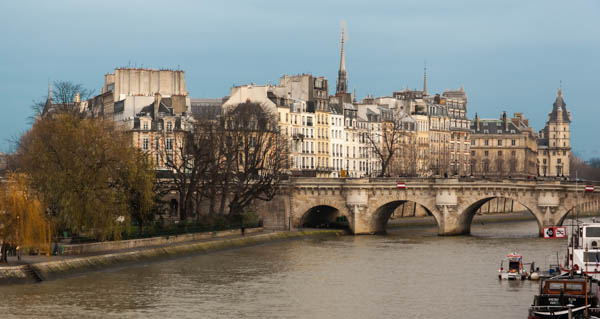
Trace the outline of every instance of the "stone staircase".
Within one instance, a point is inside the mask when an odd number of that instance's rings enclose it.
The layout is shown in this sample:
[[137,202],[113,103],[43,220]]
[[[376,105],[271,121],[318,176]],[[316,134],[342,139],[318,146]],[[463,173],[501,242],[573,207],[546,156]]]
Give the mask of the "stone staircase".
[[44,279],[42,275],[32,266],[30,264],[26,264],[23,270],[23,271],[27,276],[28,278],[32,278],[34,281],[39,283],[40,282],[44,281]]

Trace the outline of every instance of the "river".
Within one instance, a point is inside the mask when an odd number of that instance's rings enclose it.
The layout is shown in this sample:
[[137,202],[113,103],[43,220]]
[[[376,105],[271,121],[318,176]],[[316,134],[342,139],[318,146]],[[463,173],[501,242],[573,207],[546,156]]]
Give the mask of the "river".
[[415,226],[391,229],[387,235],[308,239],[273,243],[82,275],[43,283],[0,287],[0,318],[64,317],[69,318],[462,318],[527,318],[527,310],[538,288],[538,282],[523,281],[505,282],[497,280],[499,262],[507,253],[516,252],[524,255],[525,263],[534,260],[542,268],[546,259],[554,264],[557,251],[564,252],[565,240],[545,240],[537,237],[537,225],[535,220],[495,223],[484,223],[474,220],[471,236],[438,237],[434,227]]

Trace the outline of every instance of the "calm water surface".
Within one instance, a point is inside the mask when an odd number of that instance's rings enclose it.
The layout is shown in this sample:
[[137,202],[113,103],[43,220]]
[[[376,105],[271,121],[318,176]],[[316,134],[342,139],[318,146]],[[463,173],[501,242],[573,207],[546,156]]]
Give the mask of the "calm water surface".
[[533,220],[487,224],[474,221],[471,236],[438,237],[434,227],[393,228],[388,235],[310,239],[275,243],[108,271],[91,273],[80,276],[37,284],[0,287],[0,318],[66,317],[71,318],[476,318],[524,318],[538,286],[537,282],[501,282],[497,278],[500,259],[508,253],[517,252],[524,255],[525,263],[534,260],[543,268],[545,260],[555,262],[555,251],[563,252],[565,243],[561,240],[545,240],[537,237],[537,223]]

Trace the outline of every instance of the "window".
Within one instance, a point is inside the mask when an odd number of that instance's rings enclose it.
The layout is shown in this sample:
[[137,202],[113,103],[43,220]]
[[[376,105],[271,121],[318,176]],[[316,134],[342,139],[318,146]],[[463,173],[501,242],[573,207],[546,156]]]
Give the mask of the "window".
[[145,121],[143,123],[143,128],[144,130],[148,130],[148,123],[149,122]]
[[168,132],[172,132],[173,130],[173,126],[172,122],[167,122],[167,123],[166,127]]
[[484,155],[487,156],[489,155],[489,151],[485,150],[487,151],[484,151]]
[[475,146],[473,145],[475,145],[475,140],[471,140],[471,145]]
[[149,142],[148,138],[143,138],[142,143],[142,149],[144,150],[148,150],[149,146]]
[[173,140],[172,138],[168,138],[166,141],[166,149],[168,150],[172,150],[173,148]]
[[516,140],[512,139],[514,140],[511,140],[511,145],[514,146],[516,145]]
[[486,139],[484,142],[484,145],[487,146],[489,145],[489,140]]
[[502,152],[500,149],[498,152],[498,156],[502,156]]
[[557,159],[557,163],[560,164],[562,163],[562,159]]
[[502,146],[502,140],[499,139],[497,143],[499,145],[497,146]]

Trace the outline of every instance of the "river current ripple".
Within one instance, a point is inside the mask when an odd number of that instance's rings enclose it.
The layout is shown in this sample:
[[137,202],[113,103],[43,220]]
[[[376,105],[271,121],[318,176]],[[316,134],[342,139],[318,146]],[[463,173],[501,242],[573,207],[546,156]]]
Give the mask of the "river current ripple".
[[308,239],[280,242],[106,271],[95,272],[65,279],[34,284],[0,287],[0,318],[44,318],[48,317],[77,318],[462,318],[526,318],[527,310],[538,288],[538,282],[502,282],[497,279],[500,260],[510,252],[523,254],[526,263],[534,260],[542,269],[545,263],[555,263],[557,250],[564,255],[564,240],[545,240],[537,237],[537,224],[535,220],[483,224],[475,219],[470,236],[438,237],[434,227],[408,227],[391,229],[388,235]]

